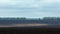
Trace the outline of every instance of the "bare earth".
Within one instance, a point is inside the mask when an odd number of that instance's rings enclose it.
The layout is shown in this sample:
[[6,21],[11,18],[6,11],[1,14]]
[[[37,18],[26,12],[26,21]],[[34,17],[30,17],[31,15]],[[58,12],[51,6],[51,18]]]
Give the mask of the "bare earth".
[[48,24],[14,24],[12,25],[8,25],[6,26],[0,25],[0,27],[25,27],[36,26],[48,26]]

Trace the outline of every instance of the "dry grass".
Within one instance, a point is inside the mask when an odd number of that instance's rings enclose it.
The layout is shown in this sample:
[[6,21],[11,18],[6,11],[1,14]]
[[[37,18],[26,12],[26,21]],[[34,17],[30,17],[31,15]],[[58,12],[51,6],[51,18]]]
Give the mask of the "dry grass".
[[10,25],[4,25],[6,26],[0,25],[0,27],[25,27],[36,26],[48,26],[48,24],[14,24]]

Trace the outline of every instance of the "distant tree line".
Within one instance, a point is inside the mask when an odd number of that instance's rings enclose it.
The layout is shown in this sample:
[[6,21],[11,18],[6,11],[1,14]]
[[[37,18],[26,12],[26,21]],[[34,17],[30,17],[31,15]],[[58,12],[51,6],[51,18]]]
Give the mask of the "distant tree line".
[[45,17],[41,19],[42,18],[38,18],[32,19],[34,18],[30,19],[26,18],[25,17],[23,18],[0,18],[0,24],[6,24],[4,25],[9,24],[24,24],[33,23],[46,24],[60,24],[60,17]]
[[16,17],[18,18],[0,18],[0,20],[60,20],[60,17],[45,17],[41,19],[42,18],[37,18],[33,19],[32,17],[32,19],[23,17],[22,18]]

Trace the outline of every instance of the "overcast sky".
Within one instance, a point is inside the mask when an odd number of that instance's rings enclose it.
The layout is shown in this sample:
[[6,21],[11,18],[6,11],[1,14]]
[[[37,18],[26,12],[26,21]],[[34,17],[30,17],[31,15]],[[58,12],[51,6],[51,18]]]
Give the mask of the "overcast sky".
[[60,0],[0,0],[0,17],[21,17],[34,18],[47,17],[60,17]]

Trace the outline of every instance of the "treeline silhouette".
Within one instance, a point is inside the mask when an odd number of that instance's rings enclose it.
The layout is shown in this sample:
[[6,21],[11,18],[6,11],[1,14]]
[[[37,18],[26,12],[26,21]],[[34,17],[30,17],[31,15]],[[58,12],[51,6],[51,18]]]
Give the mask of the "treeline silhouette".
[[4,25],[15,24],[30,24],[34,23],[43,24],[60,24],[60,17],[45,17],[41,19],[42,18],[33,18],[35,19],[31,18],[27,18],[23,17],[25,18],[0,18],[0,25]]

